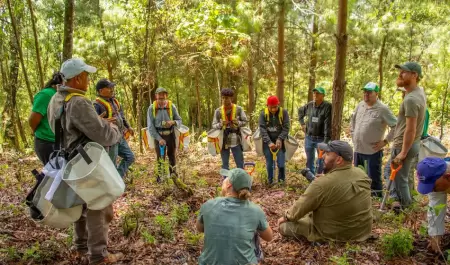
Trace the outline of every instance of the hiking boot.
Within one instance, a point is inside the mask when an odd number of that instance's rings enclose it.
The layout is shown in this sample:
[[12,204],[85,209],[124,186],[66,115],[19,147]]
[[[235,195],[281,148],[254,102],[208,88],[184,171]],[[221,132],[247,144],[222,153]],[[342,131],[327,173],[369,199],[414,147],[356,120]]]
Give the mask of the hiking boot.
[[88,264],[93,265],[97,265],[112,264],[122,260],[124,258],[124,254],[119,252],[118,253],[114,253],[116,254],[109,253],[107,257],[106,257],[102,260],[95,262],[91,262]]

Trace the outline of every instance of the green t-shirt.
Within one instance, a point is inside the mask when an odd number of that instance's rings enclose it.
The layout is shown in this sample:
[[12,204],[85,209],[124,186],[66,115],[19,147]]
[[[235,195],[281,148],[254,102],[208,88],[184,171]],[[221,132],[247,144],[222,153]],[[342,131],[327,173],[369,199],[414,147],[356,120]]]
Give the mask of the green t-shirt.
[[257,231],[265,231],[268,227],[268,223],[265,214],[259,206],[252,202],[230,197],[221,197],[212,199],[203,204],[200,210],[199,220],[204,226],[204,245],[203,250],[199,259],[199,265],[238,265],[257,264],[258,262],[255,253],[255,243],[254,238]]
[[35,137],[46,141],[55,142],[55,136],[50,127],[47,116],[47,109],[51,99],[56,92],[56,90],[52,88],[44,88],[39,92],[35,95],[33,103],[32,112],[40,113],[43,117],[37,127],[35,133]]

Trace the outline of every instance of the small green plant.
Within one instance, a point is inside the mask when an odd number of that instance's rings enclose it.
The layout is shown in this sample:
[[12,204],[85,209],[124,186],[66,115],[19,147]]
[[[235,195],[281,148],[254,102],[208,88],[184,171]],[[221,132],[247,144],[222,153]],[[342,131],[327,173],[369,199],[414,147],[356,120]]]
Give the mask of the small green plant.
[[360,252],[361,251],[361,247],[358,245],[353,245],[347,242],[346,245],[346,249],[347,253],[355,253],[355,254]]
[[139,209],[140,204],[132,204],[131,207],[131,211],[127,213],[123,216],[122,226],[123,234],[126,238],[127,237],[133,233],[136,233],[139,229],[140,224],[143,217],[142,213]]
[[382,238],[382,249],[384,254],[386,258],[390,259],[394,257],[403,257],[408,256],[413,248],[413,237],[411,231],[402,228],[397,232],[390,234],[384,235]]
[[32,260],[36,261],[40,261],[42,257],[41,256],[40,246],[39,242],[37,242],[31,247],[26,249],[23,254],[22,259],[23,261]]
[[155,216],[154,220],[156,224],[160,228],[160,232],[163,237],[167,239],[172,239],[173,237],[173,221],[172,219],[162,215],[158,215],[156,216]]
[[7,261],[16,261],[20,260],[20,254],[16,248],[17,247],[11,246],[5,249],[0,249],[0,252],[6,253],[6,257]]
[[196,183],[197,187],[204,188],[202,187],[207,187],[208,185],[208,183],[205,178],[201,178],[197,179]]
[[341,256],[332,256],[330,259],[334,264],[339,265],[350,265],[349,260],[348,256],[347,258],[347,253],[345,253]]
[[174,220],[174,222],[180,224],[187,221],[189,218],[189,214],[190,210],[189,206],[185,203],[183,203],[179,205],[175,205],[172,211],[171,216]]
[[152,245],[156,243],[156,240],[154,236],[150,234],[150,233],[147,229],[143,229],[143,231],[141,231],[141,236],[142,238],[146,244],[152,244]]
[[193,245],[198,245],[203,239],[203,234],[201,233],[194,233],[186,229],[185,228],[184,235],[184,236],[188,244]]

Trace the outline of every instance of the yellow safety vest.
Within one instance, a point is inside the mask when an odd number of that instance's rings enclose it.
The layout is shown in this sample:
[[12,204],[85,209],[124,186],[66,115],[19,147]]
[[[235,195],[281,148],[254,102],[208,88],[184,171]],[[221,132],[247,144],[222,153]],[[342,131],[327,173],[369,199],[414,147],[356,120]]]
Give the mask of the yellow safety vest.
[[[96,100],[96,102],[102,105],[106,108],[107,112],[107,117],[105,118],[112,118],[113,114],[113,108],[109,102],[104,99],[100,97],[97,97]],[[117,99],[113,98],[114,102],[118,107],[118,110],[120,110],[120,105]]]
[[[236,120],[236,110],[237,108],[235,104],[232,104],[231,119],[230,121]],[[226,113],[225,108],[223,105],[221,108],[221,113],[222,121],[229,121],[227,116]],[[225,124],[222,128],[223,129],[227,128],[226,127]]]
[[[172,103],[169,99],[167,106],[168,106],[168,111],[170,120],[173,120],[173,118]],[[156,117],[157,109],[160,109],[158,108],[157,107],[157,103],[155,100],[153,103],[153,117]]]
[[[278,118],[281,125],[283,124],[283,108],[281,107],[279,107],[279,111]],[[267,106],[264,110],[264,114],[266,123],[270,122],[269,121],[269,114],[270,114],[268,109]]]

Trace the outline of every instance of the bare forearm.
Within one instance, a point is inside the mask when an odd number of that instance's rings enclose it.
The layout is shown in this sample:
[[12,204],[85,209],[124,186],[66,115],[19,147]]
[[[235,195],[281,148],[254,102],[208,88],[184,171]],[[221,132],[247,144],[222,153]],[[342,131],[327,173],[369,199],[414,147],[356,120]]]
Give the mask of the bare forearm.
[[404,133],[402,149],[401,153],[407,154],[409,151],[414,141],[415,136],[416,132],[416,129],[414,128],[409,129],[407,128]]

